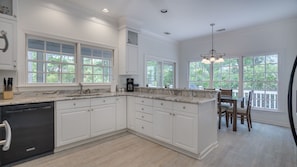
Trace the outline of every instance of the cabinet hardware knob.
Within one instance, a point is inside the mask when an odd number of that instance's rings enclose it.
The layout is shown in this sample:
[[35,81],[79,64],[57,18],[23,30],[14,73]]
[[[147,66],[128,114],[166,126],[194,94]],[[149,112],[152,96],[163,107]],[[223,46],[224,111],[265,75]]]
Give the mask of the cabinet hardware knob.
[[76,104],[77,103],[73,103],[74,107]]
[[143,129],[144,129],[143,125],[142,128]]
[[163,103],[160,104],[163,105]]
[[173,113],[173,116],[175,116],[175,113]]
[[142,102],[143,103],[144,103],[143,99]]
[[186,109],[185,105],[184,107],[183,105],[183,109]]
[[144,116],[141,117],[144,118]]
[[140,109],[143,110],[144,110],[144,108]]

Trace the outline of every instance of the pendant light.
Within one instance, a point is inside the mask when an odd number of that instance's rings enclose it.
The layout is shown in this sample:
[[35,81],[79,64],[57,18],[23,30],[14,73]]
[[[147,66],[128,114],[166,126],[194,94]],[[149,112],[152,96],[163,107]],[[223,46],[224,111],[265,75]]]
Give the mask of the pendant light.
[[202,59],[202,63],[207,64],[215,63],[219,63],[224,62],[223,56],[225,56],[225,53],[216,53],[216,50],[214,50],[213,45],[213,28],[215,24],[213,23],[209,25],[212,27],[212,49],[208,52],[210,53],[204,54],[203,54],[200,56],[204,59]]

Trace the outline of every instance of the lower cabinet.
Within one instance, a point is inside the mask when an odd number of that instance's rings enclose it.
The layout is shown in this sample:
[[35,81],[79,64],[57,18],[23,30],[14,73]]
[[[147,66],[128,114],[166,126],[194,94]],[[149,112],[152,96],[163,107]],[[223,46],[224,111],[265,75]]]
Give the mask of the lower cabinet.
[[[106,98],[96,98],[75,100],[57,101],[55,106],[56,118],[56,147],[62,146],[100,135],[115,131],[116,129],[117,114],[116,105],[116,101],[115,97],[108,97]],[[121,115],[125,118],[126,116]]]
[[91,110],[91,137],[93,137],[104,134],[110,132],[111,132],[116,130],[116,113],[115,104],[104,104],[106,105],[93,106]]
[[131,96],[127,96],[127,125],[128,129],[135,130],[136,130],[136,125],[135,121],[136,117],[136,97]]
[[197,105],[184,103],[172,102],[158,100],[154,100],[153,110],[153,137],[161,141],[175,146],[194,153],[198,153],[198,145],[197,147],[198,139],[198,109]]
[[56,126],[56,143],[55,141],[56,147],[57,147],[75,142],[85,139],[89,138],[90,136],[90,103],[89,99],[82,99],[82,100],[60,101],[56,102],[55,108],[56,114],[56,121],[57,119]]
[[127,112],[126,108],[127,104],[126,96],[120,96],[116,97],[116,130],[120,130],[128,128],[127,127]]

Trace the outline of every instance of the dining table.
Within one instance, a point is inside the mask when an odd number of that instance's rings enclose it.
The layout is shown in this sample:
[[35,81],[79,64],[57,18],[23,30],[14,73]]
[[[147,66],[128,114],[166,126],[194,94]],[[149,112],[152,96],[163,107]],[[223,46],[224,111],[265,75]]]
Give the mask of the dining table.
[[232,118],[233,120],[233,131],[237,131],[237,104],[239,101],[242,108],[244,107],[244,97],[239,97],[225,96],[221,96],[221,102],[226,103],[228,103],[232,104],[233,110]]

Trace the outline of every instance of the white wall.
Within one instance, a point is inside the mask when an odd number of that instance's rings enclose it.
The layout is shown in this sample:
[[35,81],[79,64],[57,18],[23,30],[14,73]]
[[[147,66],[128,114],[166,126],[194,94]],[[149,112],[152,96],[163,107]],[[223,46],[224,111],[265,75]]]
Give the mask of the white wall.
[[[253,112],[253,120],[284,126],[288,126],[287,105],[287,94],[289,77],[295,56],[297,55],[297,19],[291,19],[247,28],[239,30],[222,33],[214,33],[214,47],[217,51],[226,53],[227,57],[235,57],[248,56],[266,53],[279,53],[279,81],[278,85],[279,91],[279,109],[280,113],[264,112],[266,111]],[[179,63],[180,69],[179,73],[180,87],[182,88],[187,87],[188,82],[188,62],[191,60],[200,60],[200,54],[208,52],[211,48],[211,36],[191,39],[180,42],[179,49]],[[296,95],[293,96],[296,102]],[[296,90],[296,86],[294,90]]]
[[[31,86],[26,83],[26,46],[25,35],[28,34],[51,38],[82,43],[111,48],[115,50],[115,62],[113,82],[122,82],[124,85],[126,76],[118,78],[118,36],[119,31],[118,20],[107,16],[77,7],[59,0],[25,0],[27,1],[18,0],[17,25],[17,72],[1,71],[0,74],[0,78],[5,76],[14,77],[17,90],[21,91],[36,90],[44,90],[67,89],[74,89],[78,88],[78,84],[71,84],[66,87],[56,86]],[[163,37],[148,33],[144,31],[145,32],[139,34],[139,61],[138,66],[139,72],[139,76],[133,76],[140,85],[143,86],[144,77],[143,67],[144,69],[144,56],[149,55],[175,61],[178,59],[177,43]],[[95,88],[99,88],[96,84]],[[140,32],[142,32],[140,27]]]

